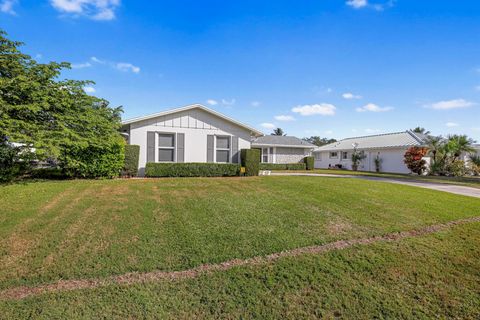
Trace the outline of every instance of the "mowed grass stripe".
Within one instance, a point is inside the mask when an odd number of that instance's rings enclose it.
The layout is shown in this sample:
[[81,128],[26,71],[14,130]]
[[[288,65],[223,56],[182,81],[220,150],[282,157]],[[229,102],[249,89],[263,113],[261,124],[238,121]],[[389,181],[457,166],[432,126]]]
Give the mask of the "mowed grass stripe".
[[341,250],[358,245],[366,245],[383,241],[398,241],[406,238],[422,236],[443,230],[451,227],[469,223],[480,222],[480,217],[473,217],[429,226],[417,230],[405,231],[367,238],[346,240],[342,240],[318,246],[313,246],[293,249],[271,254],[266,256],[258,256],[247,259],[234,259],[218,264],[207,264],[188,270],[168,272],[158,271],[146,273],[132,273],[101,279],[75,280],[64,280],[51,284],[34,287],[19,287],[0,291],[0,299],[22,299],[32,296],[46,293],[84,289],[92,289],[104,286],[118,284],[132,284],[163,280],[177,280],[195,278],[205,273],[225,271],[235,267],[240,267],[252,265],[258,265],[273,262],[279,259],[289,257],[294,257],[306,254],[320,254],[335,250]]
[[[25,218],[34,220],[25,231],[17,234],[18,243],[32,239],[36,241],[27,254],[7,265],[0,265],[0,288],[5,289],[20,286],[33,286],[63,279],[82,279],[101,278],[133,272],[176,271],[190,269],[203,264],[216,264],[236,258],[244,259],[307,246],[320,245],[336,241],[370,237],[395,232],[420,228],[428,225],[480,215],[480,200],[411,187],[350,179],[341,180],[313,177],[259,177],[251,178],[146,179],[49,182],[1,187],[0,194],[7,207],[18,206],[16,214],[0,213],[12,225],[21,223]],[[39,216],[29,203],[18,202],[12,190],[23,199],[26,194],[35,194],[35,205],[40,211],[55,195],[70,189],[69,196]],[[15,233],[9,228],[0,228],[0,239],[10,239]],[[2,246],[2,257],[12,257],[9,246]],[[45,201],[40,201],[36,189],[42,189]]]

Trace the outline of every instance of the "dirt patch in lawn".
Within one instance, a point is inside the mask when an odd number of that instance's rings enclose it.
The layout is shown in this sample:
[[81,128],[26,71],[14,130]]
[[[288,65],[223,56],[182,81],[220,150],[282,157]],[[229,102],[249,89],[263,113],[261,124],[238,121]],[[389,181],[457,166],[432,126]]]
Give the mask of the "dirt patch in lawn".
[[344,249],[358,245],[365,245],[378,242],[398,241],[407,238],[421,236],[436,232],[459,225],[476,222],[480,222],[480,216],[470,218],[452,221],[441,224],[432,225],[419,229],[392,233],[380,236],[347,240],[341,240],[322,245],[305,247],[288,250],[264,256],[259,256],[246,259],[234,259],[217,264],[206,264],[188,270],[168,272],[162,271],[156,271],[144,273],[139,273],[135,272],[101,279],[71,280],[63,280],[50,284],[42,285],[35,287],[19,287],[7,289],[0,291],[0,299],[7,300],[16,300],[41,294],[82,289],[91,289],[109,285],[114,285],[131,284],[165,280],[173,281],[177,280],[193,278],[212,272],[224,271],[235,267],[260,265],[274,262],[280,258],[291,257],[307,254],[322,254],[331,251]]

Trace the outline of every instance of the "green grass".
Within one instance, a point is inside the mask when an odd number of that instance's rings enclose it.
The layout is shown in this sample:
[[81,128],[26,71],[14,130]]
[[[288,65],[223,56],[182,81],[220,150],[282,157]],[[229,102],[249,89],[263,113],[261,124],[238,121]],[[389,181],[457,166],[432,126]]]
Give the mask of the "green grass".
[[[38,182],[0,187],[0,288],[50,283],[60,279],[95,278],[135,271],[183,270],[205,263],[216,263],[235,258],[246,258],[299,247],[418,228],[427,225],[480,215],[480,200],[436,191],[371,181],[314,177],[217,178]],[[370,245],[321,255],[285,258],[271,265],[235,268],[226,272],[206,275],[196,279],[129,286],[118,286],[38,296],[15,302],[0,302],[0,318],[42,317],[47,318],[108,316],[142,318],[149,312],[174,318],[209,317],[280,317],[345,316],[357,314],[361,317],[427,317],[435,315],[477,318],[479,310],[480,227],[477,222],[433,235],[395,243]]]

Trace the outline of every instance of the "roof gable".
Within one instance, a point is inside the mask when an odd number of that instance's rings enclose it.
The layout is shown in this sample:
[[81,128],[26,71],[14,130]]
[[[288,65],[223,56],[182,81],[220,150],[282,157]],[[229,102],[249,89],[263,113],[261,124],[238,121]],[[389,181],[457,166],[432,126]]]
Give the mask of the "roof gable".
[[122,125],[126,125],[134,123],[152,119],[162,117],[195,109],[198,109],[216,116],[224,120],[234,124],[245,129],[250,130],[251,134],[258,137],[263,135],[263,133],[241,122],[235,120],[229,117],[218,112],[208,108],[200,104],[195,104],[173,109],[164,111],[158,113],[152,114],[145,116],[129,119],[122,121]]

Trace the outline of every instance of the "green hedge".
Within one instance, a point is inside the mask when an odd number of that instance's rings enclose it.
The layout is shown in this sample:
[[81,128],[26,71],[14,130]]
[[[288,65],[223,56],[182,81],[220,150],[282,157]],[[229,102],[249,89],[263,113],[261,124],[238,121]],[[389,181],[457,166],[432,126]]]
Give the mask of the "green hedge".
[[146,163],[145,176],[148,177],[215,177],[238,176],[240,172],[240,164],[222,163]]
[[241,163],[242,167],[245,167],[245,175],[248,176],[258,176],[260,168],[259,168],[261,153],[260,149],[242,149],[241,152]]
[[123,175],[126,176],[137,176],[138,172],[139,160],[140,146],[138,145],[125,145],[125,158],[124,162]]
[[304,158],[304,161],[306,165],[306,170],[313,170],[314,168],[314,157],[312,156],[308,156]]
[[265,163],[261,163],[259,167],[260,167],[260,170],[306,170],[306,164],[304,163],[299,163],[281,164]]

